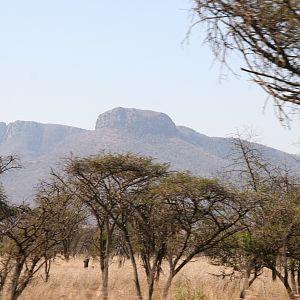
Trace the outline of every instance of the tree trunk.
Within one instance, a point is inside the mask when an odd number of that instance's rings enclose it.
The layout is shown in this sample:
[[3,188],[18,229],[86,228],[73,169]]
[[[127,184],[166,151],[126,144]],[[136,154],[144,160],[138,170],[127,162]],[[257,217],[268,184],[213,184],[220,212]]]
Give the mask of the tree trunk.
[[282,276],[282,274],[278,271],[276,269],[276,274],[277,276],[281,281],[284,285],[287,291],[290,298],[291,299],[293,299],[293,292],[290,286],[286,277],[287,276]]
[[298,293],[297,292],[296,276],[295,268],[294,263],[291,266],[291,272],[290,270],[291,280],[291,287],[294,294]]
[[289,278],[288,273],[289,275],[287,265],[285,265],[284,268],[284,286],[290,285],[289,284],[288,280]]
[[102,271],[102,277],[101,294],[101,300],[108,300],[108,276],[109,274],[108,263],[105,263],[105,267],[104,270],[100,270]]
[[123,229],[125,239],[128,247],[129,255],[131,263],[133,270],[134,279],[135,287],[136,292],[137,300],[141,300],[143,299],[139,279],[136,261],[135,258],[134,253],[129,236],[129,235],[126,228]]
[[3,300],[3,292],[7,276],[8,271],[7,270],[6,268],[8,267],[6,266],[5,270],[2,272],[5,272],[5,274],[1,275],[0,278],[0,300]]
[[298,268],[297,274],[297,278],[298,290],[298,294],[300,294],[300,271]]
[[136,294],[137,300],[143,300],[139,278],[136,261],[135,258],[133,249],[129,235],[128,231],[126,227],[122,227],[122,229],[124,236],[128,249],[130,259],[133,270],[134,279]]
[[251,273],[251,269],[248,265],[244,273],[244,277],[243,286],[240,294],[240,298],[244,299],[246,295],[246,290],[249,288],[250,284],[249,286],[249,281]]
[[[109,223],[108,219],[106,219],[105,224],[105,235],[103,235],[103,231],[100,232],[100,264],[102,280],[101,287],[101,300],[108,300],[108,291],[109,271],[109,266],[110,250],[111,246],[112,232],[110,229]],[[104,236],[106,236],[105,243],[104,240]]]
[[11,289],[11,293],[10,300],[17,300],[18,296],[19,298],[18,287],[19,279],[22,271],[24,262],[17,260],[15,264],[15,268],[14,273],[12,279]]
[[44,281],[47,282],[48,282],[50,275],[51,263],[53,262],[49,259],[45,258],[45,262],[44,269],[45,277]]
[[162,299],[165,300],[167,299],[169,292],[170,289],[172,284],[172,281],[174,277],[174,272],[172,271],[170,271],[168,278],[166,282],[163,290],[163,294]]
[[63,254],[66,261],[68,262],[70,258],[69,243],[69,239],[67,238],[66,237],[63,241]]
[[147,297],[146,299],[149,300],[151,300],[153,295],[154,290],[155,272],[152,271],[154,270],[150,270],[150,273],[147,279],[148,286]]
[[141,300],[143,299],[140,285],[139,281],[139,277],[138,274],[136,261],[134,256],[132,252],[132,250],[130,250],[129,253],[130,258],[133,270],[134,278],[135,288],[136,292],[137,300]]

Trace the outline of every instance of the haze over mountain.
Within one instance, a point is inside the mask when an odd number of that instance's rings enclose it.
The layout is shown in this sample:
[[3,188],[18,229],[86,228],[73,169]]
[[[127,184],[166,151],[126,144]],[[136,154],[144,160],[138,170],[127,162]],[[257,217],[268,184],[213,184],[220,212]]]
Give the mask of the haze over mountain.
[[[75,155],[84,156],[98,153],[102,151],[120,153],[130,152],[152,156],[162,162],[170,162],[172,169],[181,170],[188,170],[197,175],[211,176],[229,164],[228,156],[232,150],[231,138],[223,138],[209,137],[184,126],[176,126],[169,116],[163,113],[145,110],[123,108],[119,107],[99,115],[96,123],[95,130],[88,130],[67,126],[24,121],[18,121],[8,124],[0,123],[0,155],[8,155],[13,154],[20,157],[23,169],[12,171],[2,178],[5,189],[10,198],[15,202],[30,201],[35,186],[41,178],[46,178],[50,171],[51,167],[59,167],[57,164],[60,158],[68,156],[71,152]],[[284,162],[291,166],[295,166],[296,156],[291,155],[275,149],[259,145],[266,155],[276,162]]]

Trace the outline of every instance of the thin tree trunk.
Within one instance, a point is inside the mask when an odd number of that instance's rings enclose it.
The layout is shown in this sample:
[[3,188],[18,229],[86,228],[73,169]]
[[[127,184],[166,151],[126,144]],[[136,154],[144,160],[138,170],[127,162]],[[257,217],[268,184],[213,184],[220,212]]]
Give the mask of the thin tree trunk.
[[290,298],[291,300],[293,297],[293,292],[290,286],[286,277],[285,276],[281,276],[283,275],[278,271],[276,269],[276,274],[277,276],[281,281],[284,285],[287,291]]
[[298,293],[297,292],[296,277],[295,279],[296,275],[294,262],[291,266],[291,272],[290,270],[291,280],[291,287],[294,294]]
[[23,261],[17,260],[15,266],[14,275],[13,273],[11,288],[11,293],[10,300],[15,300],[19,297],[18,288],[18,284],[20,276],[22,271],[23,265],[25,263],[21,262]]
[[173,278],[174,278],[174,274],[173,270],[170,270],[170,272],[168,278],[166,282],[163,290],[163,294],[162,299],[165,300],[167,299],[169,292],[169,291],[171,287]]
[[108,276],[109,272],[108,267],[108,263],[105,263],[105,267],[103,271],[102,272],[102,278],[101,295],[101,300],[108,300]]
[[289,278],[287,265],[285,265],[284,268],[284,284],[285,286],[289,285],[288,280]]
[[50,275],[50,271],[52,262],[51,259],[49,259],[45,258],[44,273],[45,271],[45,280],[43,281],[48,282]]
[[112,232],[110,231],[109,222],[107,219],[105,222],[105,228],[106,236],[105,245],[103,242],[103,237],[101,232],[100,239],[100,258],[101,256],[100,263],[102,280],[101,287],[101,300],[108,300],[108,291],[109,271],[109,262],[110,254],[111,240],[111,236]]
[[66,261],[68,262],[70,258],[69,247],[69,239],[67,238],[63,240],[63,254]]
[[9,272],[8,265],[10,260],[7,260],[4,265],[4,267],[2,271],[3,272],[0,277],[0,300],[4,299],[3,298],[3,292],[7,277]]
[[135,258],[134,253],[131,242],[129,237],[129,233],[127,232],[127,228],[122,228],[122,229],[124,233],[124,237],[128,247],[129,255],[131,263],[133,270],[134,279],[135,287],[136,292],[137,300],[143,300],[139,278],[136,261]]
[[153,295],[154,290],[155,272],[152,271],[154,270],[150,270],[150,273],[147,279],[148,286],[147,297],[146,299],[149,300],[151,300]]
[[300,271],[298,268],[297,275],[297,280],[298,290],[298,294],[300,294]]
[[138,274],[136,261],[134,256],[131,249],[130,251],[129,249],[129,254],[133,270],[134,280],[136,292],[137,300],[141,300],[143,299],[140,285],[139,281],[139,277]]
[[240,294],[240,298],[243,298],[244,299],[246,295],[246,290],[249,288],[250,284],[249,286],[249,281],[251,273],[251,269],[248,265],[244,273],[244,277],[243,286]]

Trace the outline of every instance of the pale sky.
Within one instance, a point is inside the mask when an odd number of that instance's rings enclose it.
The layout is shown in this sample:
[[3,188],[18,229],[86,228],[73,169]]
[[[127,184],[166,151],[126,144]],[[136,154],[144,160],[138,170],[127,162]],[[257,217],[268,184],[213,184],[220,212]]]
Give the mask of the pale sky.
[[220,65],[216,62],[207,45],[202,44],[203,30],[196,27],[188,43],[182,43],[192,21],[190,10],[192,1],[184,0],[154,0],[150,1],[136,0],[53,0],[49,1],[33,0],[0,0],[0,104],[0,121],[11,122],[18,120],[32,120],[45,123],[56,123],[92,129],[99,114],[118,106],[153,110],[163,112],[169,115],[177,125],[185,125],[210,136],[230,136],[238,129],[251,128],[260,134],[259,142],[291,153],[300,153],[300,120],[294,120],[291,125],[293,129],[287,130],[281,126],[274,113],[273,102],[269,100],[264,111],[266,95],[260,88],[249,82],[247,75],[239,73],[239,62],[237,57],[232,56],[231,62],[234,68],[242,77],[238,79],[231,75],[220,83]]

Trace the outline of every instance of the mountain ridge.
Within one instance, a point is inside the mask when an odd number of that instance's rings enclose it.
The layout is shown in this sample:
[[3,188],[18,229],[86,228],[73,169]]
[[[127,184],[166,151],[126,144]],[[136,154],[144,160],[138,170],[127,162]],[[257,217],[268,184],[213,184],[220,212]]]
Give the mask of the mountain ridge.
[[[228,157],[232,149],[232,138],[210,137],[185,126],[177,126],[168,115],[159,112],[119,107],[103,113],[98,116],[94,131],[70,126],[55,124],[45,124],[32,121],[18,121],[7,124],[0,122],[0,155],[16,155],[20,157],[23,169],[11,172],[3,177],[3,183],[9,197],[15,202],[30,201],[34,191],[34,186],[50,172],[50,168],[55,167],[60,158],[68,156],[71,152],[75,155],[84,156],[104,152],[122,153],[131,152],[139,154],[152,156],[161,162],[169,162],[172,168],[178,170],[188,170],[197,175],[210,176],[219,171],[229,164]],[[295,156],[263,145],[259,145],[275,162],[284,161],[290,165],[294,165]]]

